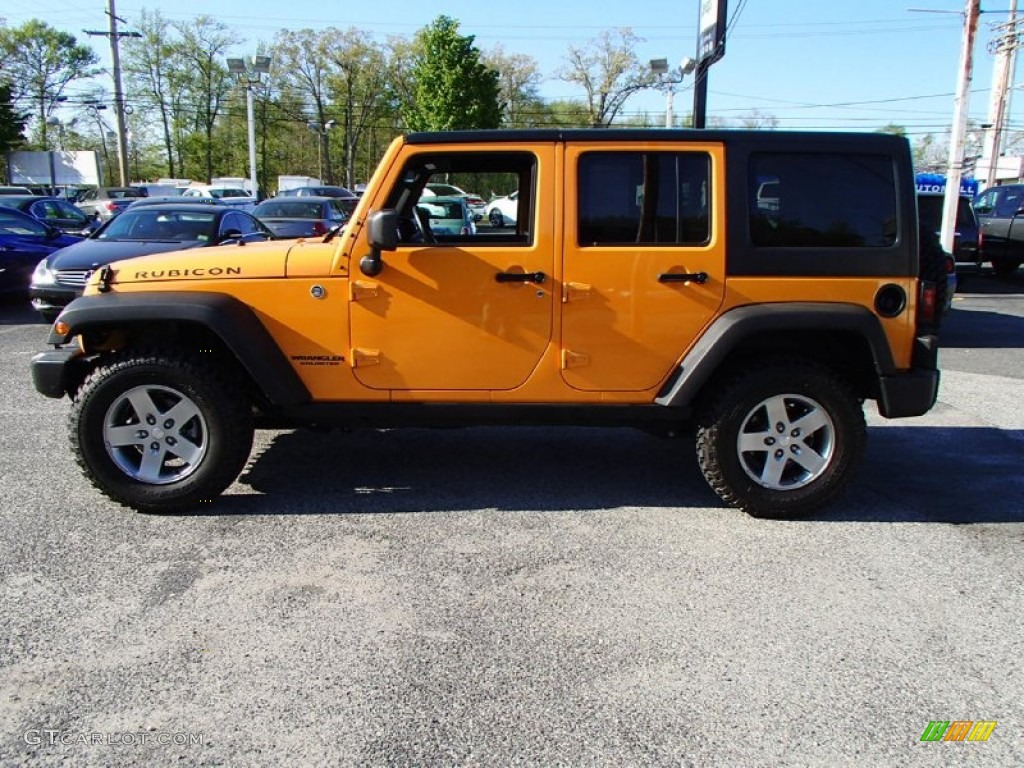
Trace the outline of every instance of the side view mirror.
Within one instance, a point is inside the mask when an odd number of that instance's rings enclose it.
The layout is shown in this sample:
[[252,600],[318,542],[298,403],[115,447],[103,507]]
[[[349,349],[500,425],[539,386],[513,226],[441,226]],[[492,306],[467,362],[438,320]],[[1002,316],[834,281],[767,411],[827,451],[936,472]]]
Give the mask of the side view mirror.
[[396,211],[392,209],[383,209],[372,213],[368,220],[368,240],[372,251],[360,260],[360,269],[366,276],[375,276],[383,270],[382,251],[396,251],[398,244],[398,216]]
[[225,242],[231,240],[241,239],[243,235],[241,231],[233,229],[227,230],[220,236],[220,242]]

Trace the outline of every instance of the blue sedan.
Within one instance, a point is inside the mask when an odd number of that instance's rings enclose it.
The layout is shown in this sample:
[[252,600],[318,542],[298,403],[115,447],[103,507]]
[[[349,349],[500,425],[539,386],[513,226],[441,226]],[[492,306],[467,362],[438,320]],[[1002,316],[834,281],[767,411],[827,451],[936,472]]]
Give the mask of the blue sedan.
[[27,294],[33,271],[38,262],[58,250],[81,241],[81,237],[66,234],[41,222],[33,217],[10,207],[0,206],[0,294]]

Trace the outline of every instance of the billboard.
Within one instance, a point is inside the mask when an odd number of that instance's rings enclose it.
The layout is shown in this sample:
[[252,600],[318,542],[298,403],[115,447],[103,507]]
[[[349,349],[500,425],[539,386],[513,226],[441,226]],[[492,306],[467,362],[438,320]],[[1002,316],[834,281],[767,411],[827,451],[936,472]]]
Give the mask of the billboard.
[[6,153],[8,172],[8,183],[14,185],[62,187],[63,186],[98,186],[102,183],[98,155],[93,151],[15,151]]
[[724,56],[726,27],[727,0],[701,0],[700,7],[699,34],[697,56],[697,62],[705,67],[709,66],[716,61]]

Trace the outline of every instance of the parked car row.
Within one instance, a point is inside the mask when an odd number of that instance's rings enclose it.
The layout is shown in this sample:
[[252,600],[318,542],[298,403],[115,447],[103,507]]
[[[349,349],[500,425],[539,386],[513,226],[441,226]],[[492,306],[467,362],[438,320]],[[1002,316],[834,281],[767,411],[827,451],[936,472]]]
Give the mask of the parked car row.
[[[81,203],[85,210],[55,197],[15,194],[0,197],[0,293],[28,289],[34,307],[50,320],[72,299],[80,294],[90,272],[112,261],[161,252],[255,240],[323,236],[344,227],[360,199],[344,187],[318,186],[295,189],[255,205],[242,189],[191,187],[183,195],[150,197],[137,187],[104,187],[93,190]],[[961,197],[957,218],[953,258],[947,266],[948,284],[942,294],[949,302],[957,280],[990,259],[996,271],[1006,273],[1019,267],[1024,249],[1024,184],[992,188],[976,198]],[[427,184],[415,209],[422,241],[436,242],[436,237],[475,235],[479,221],[493,228],[515,227],[521,215],[517,191],[487,202],[450,184]],[[917,196],[922,233],[937,234],[941,226],[942,194],[924,191]]]

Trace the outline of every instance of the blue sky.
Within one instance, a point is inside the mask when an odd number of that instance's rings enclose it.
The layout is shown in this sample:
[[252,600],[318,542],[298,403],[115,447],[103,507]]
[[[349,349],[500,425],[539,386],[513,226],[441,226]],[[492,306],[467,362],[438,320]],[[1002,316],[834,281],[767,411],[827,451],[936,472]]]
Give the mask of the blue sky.
[[[782,128],[872,130],[891,122],[905,125],[912,138],[928,133],[942,134],[950,124],[961,40],[963,3],[952,0],[860,0],[851,3],[834,0],[730,0],[731,25],[725,58],[710,70],[708,116],[735,120],[756,111],[777,117]],[[629,27],[645,41],[636,50],[642,60],[665,57],[673,61],[694,54],[699,0],[646,0],[642,2],[583,2],[579,0],[500,0],[496,2],[390,0],[387,4],[301,0],[211,0],[160,5],[146,0],[120,0],[116,11],[130,23],[143,8],[160,9],[170,20],[183,21],[201,14],[211,14],[237,29],[249,42],[242,55],[283,28],[357,27],[380,41],[391,35],[409,36],[441,13],[458,19],[464,34],[473,34],[482,50],[501,44],[507,52],[533,55],[546,79],[540,91],[547,98],[582,96],[581,92],[554,78],[569,44],[582,45],[606,29]],[[37,16],[90,42],[106,58],[105,40],[81,35],[82,28],[105,28],[104,0],[17,0],[0,12],[11,26]],[[986,122],[993,58],[986,48],[992,23],[1005,21],[1008,2],[994,3],[982,17],[976,48],[970,114],[977,122]],[[654,90],[628,101],[626,111],[664,114],[665,97]],[[692,100],[691,78],[676,97],[676,115],[689,111]],[[908,7],[927,8],[951,13],[914,13]]]

